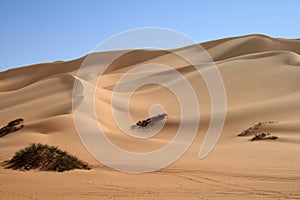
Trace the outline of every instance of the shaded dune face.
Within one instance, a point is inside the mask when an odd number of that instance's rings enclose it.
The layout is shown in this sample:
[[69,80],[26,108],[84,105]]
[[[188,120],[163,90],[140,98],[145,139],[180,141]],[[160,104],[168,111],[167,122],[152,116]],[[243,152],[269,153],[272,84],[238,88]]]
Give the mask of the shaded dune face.
[[[299,182],[293,182],[293,178],[298,177],[300,165],[299,155],[300,133],[300,39],[279,39],[261,35],[249,35],[206,42],[201,44],[207,51],[217,66],[223,78],[227,99],[227,109],[225,125],[218,143],[210,155],[203,161],[198,161],[198,152],[207,130],[210,121],[211,111],[210,95],[203,79],[187,61],[167,51],[143,50],[135,50],[122,56],[113,62],[100,78],[98,72],[88,74],[88,80],[80,79],[77,75],[77,71],[87,56],[75,60],[64,62],[43,63],[9,70],[0,73],[0,127],[14,119],[23,117],[25,127],[18,131],[0,138],[0,161],[10,159],[16,151],[34,142],[58,146],[90,163],[93,167],[102,169],[103,165],[90,155],[80,140],[74,125],[72,111],[72,102],[74,110],[81,105],[85,97],[84,92],[88,86],[87,81],[99,79],[95,94],[95,108],[99,125],[113,143],[126,150],[136,152],[144,152],[153,151],[166,145],[176,135],[180,122],[180,105],[174,94],[166,88],[156,84],[148,84],[137,89],[129,101],[129,108],[131,116],[134,122],[150,117],[149,110],[153,104],[160,104],[164,106],[168,117],[160,133],[146,140],[132,137],[123,133],[118,127],[113,117],[111,109],[111,98],[118,80],[127,72],[135,67],[143,64],[158,63],[170,66],[183,75],[193,87],[199,103],[201,116],[197,135],[188,151],[176,162],[164,170],[182,169],[178,174],[196,177],[198,172],[187,172],[183,169],[208,170],[220,170],[232,168],[240,170],[240,174],[234,176],[237,184],[243,183],[242,176],[253,171],[260,176],[267,172],[266,177],[281,177],[280,173],[287,177],[285,184],[292,188],[299,186]],[[237,138],[236,135],[254,124],[266,121],[275,121],[276,123],[264,125],[253,134],[264,132],[278,136],[278,140],[270,141],[260,141],[251,143],[246,138]],[[178,51],[188,51],[192,56],[198,57],[196,48],[192,45],[175,50]],[[281,190],[283,194],[287,194],[288,189],[277,184],[271,184],[266,187],[273,191]],[[97,53],[88,56],[100,56],[104,59],[114,55],[114,51]],[[166,79],[170,78],[168,71],[150,75]],[[132,76],[130,80],[120,84],[132,84],[142,78]],[[79,80],[76,90],[76,96],[72,96],[74,80]],[[101,67],[102,62],[86,64],[91,68]],[[180,84],[180,80],[169,80],[175,86]],[[232,181],[226,175],[222,174],[222,180]],[[173,176],[175,182],[187,181]],[[255,184],[250,182],[251,187],[256,188]],[[122,180],[115,177],[116,182]],[[69,177],[70,185],[73,179]],[[166,182],[160,184],[166,187]],[[125,90],[117,92],[129,92]]]

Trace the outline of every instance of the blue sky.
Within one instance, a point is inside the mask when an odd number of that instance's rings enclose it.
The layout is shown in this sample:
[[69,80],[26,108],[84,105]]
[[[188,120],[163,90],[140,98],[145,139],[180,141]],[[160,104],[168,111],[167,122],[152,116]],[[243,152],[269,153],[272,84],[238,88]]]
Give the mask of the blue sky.
[[275,0],[202,0],[171,1],[163,0],[90,0],[83,1],[75,0],[28,0],[24,1],[12,0],[0,0],[0,72],[9,68],[37,63],[61,60],[68,60],[80,57],[90,52],[101,42],[111,36],[130,29],[145,27],[161,27],[175,30],[183,33],[199,42],[222,38],[256,33],[265,34],[273,37],[294,38],[300,38],[300,0],[287,0],[283,1]]

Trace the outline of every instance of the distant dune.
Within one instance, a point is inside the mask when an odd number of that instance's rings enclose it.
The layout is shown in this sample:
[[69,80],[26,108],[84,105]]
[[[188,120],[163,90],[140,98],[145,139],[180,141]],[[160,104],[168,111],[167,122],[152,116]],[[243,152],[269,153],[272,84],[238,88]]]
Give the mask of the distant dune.
[[[135,121],[147,118],[150,105],[159,103],[165,106],[168,116],[165,126],[159,134],[147,140],[134,139],[123,134],[114,121],[110,107],[112,91],[118,79],[129,70],[142,63],[159,63],[170,65],[185,76],[191,84],[198,98],[201,111],[201,120],[197,135],[191,147],[181,158],[170,166],[157,172],[135,175],[123,173],[107,168],[90,155],[81,142],[74,126],[72,111],[72,93],[74,81],[77,77],[77,71],[86,56],[72,61],[45,63],[12,69],[0,73],[0,127],[5,126],[9,121],[22,117],[24,121],[24,128],[0,138],[0,162],[10,159],[16,151],[32,143],[40,143],[58,146],[90,164],[93,169],[88,171],[75,171],[60,173],[31,171],[27,172],[14,171],[0,168],[0,196],[4,199],[71,199],[122,199],[171,199],[175,198],[184,199],[300,199],[300,193],[300,69],[300,39],[281,39],[260,35],[248,35],[206,42],[201,44],[211,56],[221,73],[224,82],[227,98],[227,109],[225,125],[217,144],[209,156],[202,160],[198,160],[198,152],[207,130],[211,114],[209,93],[203,80],[187,62],[165,51],[136,50],[125,55],[114,62],[101,78],[96,95],[96,108],[98,119],[103,129],[108,132],[108,137],[118,146],[129,151],[142,152],[152,151],[165,145],[173,138],[179,126],[180,118],[179,104],[173,94],[164,87],[150,85],[139,88],[130,101],[130,112]],[[277,140],[248,142],[249,137],[236,137],[239,133],[257,123],[268,121],[277,122],[265,124],[253,133],[267,132],[277,136]],[[198,56],[194,45],[177,50],[188,50],[191,55]],[[97,53],[107,57],[115,55],[114,51]],[[97,73],[90,76],[97,77]]]

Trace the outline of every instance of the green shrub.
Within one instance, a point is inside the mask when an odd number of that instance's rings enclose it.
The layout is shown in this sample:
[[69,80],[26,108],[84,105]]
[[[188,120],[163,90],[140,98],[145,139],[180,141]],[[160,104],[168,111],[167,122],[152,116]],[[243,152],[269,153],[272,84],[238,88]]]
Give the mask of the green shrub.
[[38,169],[42,171],[55,171],[60,172],[67,171],[75,169],[84,169],[89,170],[90,168],[87,163],[80,160],[76,157],[67,153],[66,151],[61,151],[58,147],[40,144],[32,144],[18,151],[11,160],[5,161],[4,164],[5,168],[17,170],[22,170],[24,171],[34,169]]

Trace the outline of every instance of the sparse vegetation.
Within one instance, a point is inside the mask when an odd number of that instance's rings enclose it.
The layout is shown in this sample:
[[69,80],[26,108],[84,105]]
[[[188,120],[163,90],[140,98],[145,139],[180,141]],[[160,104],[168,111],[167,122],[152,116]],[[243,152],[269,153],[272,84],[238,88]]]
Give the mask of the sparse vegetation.
[[24,127],[24,124],[23,126],[24,119],[20,118],[16,119],[10,122],[5,126],[0,129],[0,137],[2,137],[9,133],[16,131]]
[[265,124],[272,124],[276,123],[273,121],[269,121],[271,122],[260,122],[256,124],[255,124],[252,126],[244,130],[240,133],[236,136],[246,136],[251,134],[256,130],[257,130],[263,126]]
[[161,114],[159,114],[150,118],[144,119],[146,120],[141,120],[136,123],[136,125],[133,125],[132,128],[135,128],[136,126],[139,127],[147,127],[154,124],[155,123],[162,120],[167,117],[167,114],[165,113]]
[[277,136],[273,136],[269,134],[271,133],[262,133],[258,134],[255,134],[255,136],[248,140],[250,141],[265,140],[275,140],[279,138]]
[[264,124],[273,124],[277,122],[272,121],[268,122],[260,122],[244,130],[236,136],[245,136],[249,135],[256,134],[250,139],[249,140],[249,141],[266,140],[274,140],[279,139],[277,138],[279,137],[270,135],[270,133],[257,133],[255,134],[255,132],[261,128]]
[[80,160],[74,156],[69,154],[65,151],[60,150],[58,147],[41,144],[32,144],[18,151],[11,160],[5,161],[3,164],[7,169],[22,170],[24,171],[33,169],[37,169],[43,171],[55,171],[60,172],[67,171],[75,169],[82,169],[89,170],[90,168],[87,163]]

